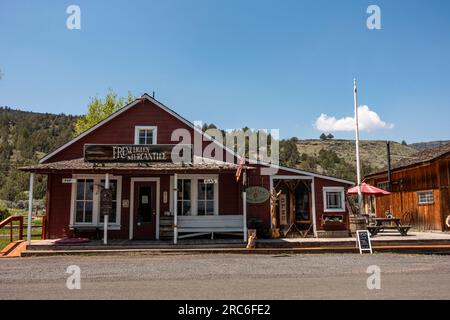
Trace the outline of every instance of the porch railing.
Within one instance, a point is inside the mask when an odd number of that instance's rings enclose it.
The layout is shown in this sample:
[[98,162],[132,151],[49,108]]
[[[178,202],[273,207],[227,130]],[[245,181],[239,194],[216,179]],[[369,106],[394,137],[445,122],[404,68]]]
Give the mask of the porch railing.
[[14,230],[13,222],[15,221],[19,221],[19,240],[23,240],[23,216],[11,216],[0,222],[0,230],[4,228],[9,225],[10,231],[10,242],[13,242],[13,228]]

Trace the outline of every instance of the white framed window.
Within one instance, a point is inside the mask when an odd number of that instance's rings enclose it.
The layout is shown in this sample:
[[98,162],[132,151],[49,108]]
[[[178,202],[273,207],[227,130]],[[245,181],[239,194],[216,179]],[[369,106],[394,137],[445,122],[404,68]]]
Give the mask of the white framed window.
[[388,190],[389,188],[389,183],[388,181],[385,181],[377,183],[377,187],[386,191],[390,191]]
[[203,216],[210,215],[214,215],[215,211],[214,206],[215,202],[214,189],[215,184],[213,179],[209,179],[213,181],[211,182],[204,179],[197,179],[197,215],[201,215]]
[[[219,215],[218,209],[219,207],[218,198],[219,190],[218,175],[200,175],[187,174],[183,175],[178,175],[177,184],[177,213],[179,216],[186,215],[198,216],[213,215]],[[173,179],[171,179],[171,185],[173,185]]]
[[345,210],[345,189],[342,187],[324,187],[323,190],[323,194],[324,212],[344,212]]
[[89,224],[93,222],[93,203],[94,183],[94,179],[78,179],[76,185],[76,194],[74,206],[75,208],[75,224]]
[[191,186],[192,184],[190,179],[178,179],[177,182],[177,192],[178,196],[177,201],[177,211],[178,215],[186,216],[187,215],[192,215],[192,203],[191,199],[192,190]]
[[417,192],[418,202],[418,204],[423,205],[430,204],[434,204],[434,196],[433,191],[429,190],[431,191],[423,191]]
[[134,144],[145,145],[157,144],[157,127],[155,126],[136,126],[135,129],[135,139]]
[[[91,226],[103,226],[103,218],[100,214],[100,193],[105,184],[105,175],[75,175],[71,176],[78,181],[72,184],[70,226],[84,225]],[[122,181],[122,177],[118,176],[110,176],[110,189],[112,190],[113,202],[113,208],[111,216],[108,217],[109,225],[120,229],[121,197]]]

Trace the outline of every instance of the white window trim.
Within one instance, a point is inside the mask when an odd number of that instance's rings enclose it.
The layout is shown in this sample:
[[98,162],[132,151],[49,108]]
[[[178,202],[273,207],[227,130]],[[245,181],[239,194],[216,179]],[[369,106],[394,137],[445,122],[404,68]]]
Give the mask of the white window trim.
[[[75,223],[75,204],[77,188],[77,183],[72,183],[71,196],[70,221],[70,228],[81,226],[103,227],[103,223],[100,220],[100,191],[98,186],[96,186],[101,184],[101,180],[105,180],[105,175],[89,175],[73,174],[71,178],[78,179],[90,179],[94,180],[93,207],[93,214],[92,223]],[[120,230],[121,224],[121,207],[122,177],[110,175],[110,180],[117,180],[117,192],[116,215],[116,223],[109,223],[108,226],[111,226],[111,230]]]
[[[433,190],[424,190],[422,191],[417,191],[417,196],[418,204],[421,205],[430,205],[434,204],[434,194]],[[425,193],[431,193],[433,199],[432,201],[428,201],[422,202],[420,200],[420,194],[424,194]]]
[[387,191],[387,190],[382,188],[382,185],[384,185],[388,186],[389,182],[390,181],[385,180],[387,181],[382,181],[377,183],[377,187],[379,188]]
[[[345,206],[345,188],[343,187],[323,187],[323,200],[324,212],[344,212],[346,211]],[[327,209],[327,192],[340,192],[341,194],[341,208],[335,209]]]
[[[198,180],[210,179],[214,179],[218,182],[214,184],[214,216],[219,216],[219,175],[215,174],[205,174],[207,175],[199,174],[181,174],[177,175],[177,180],[186,179],[191,179],[191,212],[192,212],[191,216],[198,216]],[[173,194],[171,191],[170,203],[173,204]],[[170,211],[173,212],[173,205],[171,205]],[[171,176],[171,184],[173,187],[173,179]],[[209,217],[201,215],[200,217]]]
[[153,132],[153,139],[152,144],[157,144],[157,126],[135,126],[135,131],[134,144],[139,144],[139,131],[142,130],[152,130]]

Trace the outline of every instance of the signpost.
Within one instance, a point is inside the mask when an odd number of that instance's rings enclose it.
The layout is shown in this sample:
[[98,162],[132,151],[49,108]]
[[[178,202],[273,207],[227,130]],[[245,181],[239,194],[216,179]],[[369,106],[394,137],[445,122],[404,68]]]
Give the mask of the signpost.
[[369,251],[372,255],[372,249],[370,235],[368,230],[357,230],[357,244],[359,248],[360,252],[360,254],[363,254],[364,251]]

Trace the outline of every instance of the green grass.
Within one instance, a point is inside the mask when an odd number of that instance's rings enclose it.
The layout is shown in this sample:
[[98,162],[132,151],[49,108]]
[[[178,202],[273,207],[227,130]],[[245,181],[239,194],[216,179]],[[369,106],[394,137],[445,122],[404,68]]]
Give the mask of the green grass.
[[[0,251],[10,243],[10,228],[2,228],[0,231]],[[8,209],[11,213],[11,214],[15,216],[19,215],[24,216],[24,225],[23,236],[26,240],[27,232],[26,226],[28,221],[28,214],[26,210],[14,209]],[[32,239],[35,240],[41,239],[41,235],[42,229],[40,228],[32,228]],[[34,226],[42,226],[42,217],[38,216],[39,217],[33,217],[32,224]],[[18,228],[13,229],[13,241],[19,240],[19,232]],[[19,226],[19,221],[14,221],[12,226]]]

